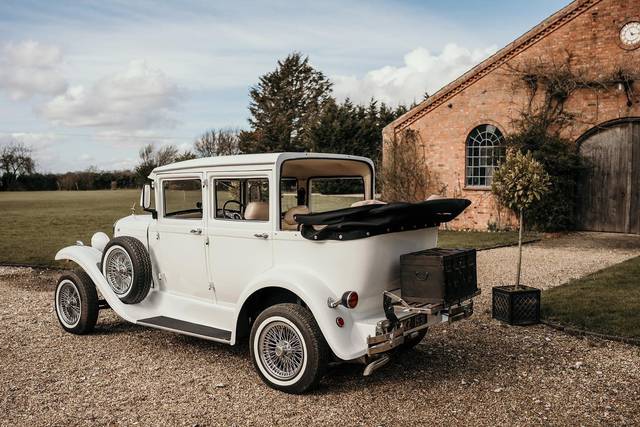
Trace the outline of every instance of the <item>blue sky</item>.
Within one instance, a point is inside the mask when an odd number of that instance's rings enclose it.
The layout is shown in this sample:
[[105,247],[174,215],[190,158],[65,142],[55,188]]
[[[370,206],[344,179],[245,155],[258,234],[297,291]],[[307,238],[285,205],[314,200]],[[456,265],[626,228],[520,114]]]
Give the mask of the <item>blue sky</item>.
[[568,0],[456,1],[328,1],[218,2],[210,1],[166,2],[138,1],[3,1],[0,5],[0,145],[16,139],[32,146],[37,154],[38,168],[42,171],[80,170],[92,165],[105,170],[133,167],[140,147],[150,142],[188,147],[199,134],[212,127],[247,127],[248,90],[262,74],[273,69],[277,60],[296,50],[308,54],[313,65],[334,80],[334,94],[339,100],[348,97],[362,103],[372,97],[391,104],[408,103],[436,90],[567,4]]

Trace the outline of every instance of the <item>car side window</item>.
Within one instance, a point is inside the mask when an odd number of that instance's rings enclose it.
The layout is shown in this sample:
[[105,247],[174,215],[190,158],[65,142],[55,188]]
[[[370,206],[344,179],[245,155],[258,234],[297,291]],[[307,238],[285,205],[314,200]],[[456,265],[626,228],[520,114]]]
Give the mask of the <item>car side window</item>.
[[214,189],[215,187],[215,218],[230,220],[261,221],[269,221],[269,184],[267,178],[230,178],[228,179],[215,179]]
[[200,179],[177,179],[175,180],[163,180],[162,185],[164,208],[164,217],[175,219],[201,219],[203,210],[202,207],[202,184]]

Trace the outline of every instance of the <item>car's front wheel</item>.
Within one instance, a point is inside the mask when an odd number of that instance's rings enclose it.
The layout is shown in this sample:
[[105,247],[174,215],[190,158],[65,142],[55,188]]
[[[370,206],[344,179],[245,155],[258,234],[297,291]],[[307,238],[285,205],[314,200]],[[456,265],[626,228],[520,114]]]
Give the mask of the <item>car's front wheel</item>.
[[264,310],[257,318],[253,325],[250,338],[250,351],[256,369],[265,383],[275,389],[289,393],[299,394],[311,389],[317,385],[325,371],[329,357],[329,348],[313,316],[309,310],[299,305],[293,304],[278,304]]
[[97,292],[94,284],[90,277],[83,271],[68,272],[60,278],[57,285],[55,293],[55,311],[61,326],[68,332],[80,335],[90,333],[93,329],[96,323],[98,315],[98,303]]

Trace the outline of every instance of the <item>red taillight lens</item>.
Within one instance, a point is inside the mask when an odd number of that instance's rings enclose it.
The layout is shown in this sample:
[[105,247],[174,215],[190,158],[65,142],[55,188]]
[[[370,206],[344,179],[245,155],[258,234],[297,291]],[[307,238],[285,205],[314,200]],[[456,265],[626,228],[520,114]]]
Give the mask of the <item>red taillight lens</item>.
[[336,323],[338,327],[342,328],[343,327],[345,323],[343,318],[341,317],[337,317],[336,319]]
[[343,293],[343,299],[342,297],[343,305],[348,308],[352,309],[356,307],[358,303],[358,294],[355,292],[351,291]]

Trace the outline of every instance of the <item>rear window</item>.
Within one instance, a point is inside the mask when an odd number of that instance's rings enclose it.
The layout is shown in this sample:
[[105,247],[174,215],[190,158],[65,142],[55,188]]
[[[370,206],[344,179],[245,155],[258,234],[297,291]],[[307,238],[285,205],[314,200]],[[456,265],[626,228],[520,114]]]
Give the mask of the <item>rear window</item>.
[[365,200],[365,189],[363,177],[349,177],[339,178],[327,177],[325,178],[314,178],[310,180],[309,189],[310,189],[309,202],[309,207],[312,213],[324,212],[351,207],[354,202]]

